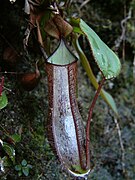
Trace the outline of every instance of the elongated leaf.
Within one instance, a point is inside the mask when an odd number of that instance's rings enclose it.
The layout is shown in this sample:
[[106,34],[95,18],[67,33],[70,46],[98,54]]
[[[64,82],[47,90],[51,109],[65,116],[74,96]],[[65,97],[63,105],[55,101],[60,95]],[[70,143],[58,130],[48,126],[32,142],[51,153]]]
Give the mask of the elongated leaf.
[[[87,38],[89,42],[94,58],[99,68],[103,74],[106,79],[109,79],[115,77],[120,73],[121,65],[121,64],[118,57],[116,55],[100,38],[82,19],[78,20],[77,18],[76,23],[74,19],[74,23],[76,27],[75,29],[74,27],[74,31],[80,27],[80,28],[83,33]],[[78,31],[79,33],[79,30]]]
[[29,168],[25,167],[22,167],[22,171],[25,176],[28,176],[29,174]]
[[11,137],[15,143],[22,141],[21,140],[21,135],[17,134],[13,134],[12,136],[11,134]]
[[[75,42],[74,40],[74,45],[78,53],[79,57],[86,72],[91,82],[96,89],[99,87],[97,86],[99,86],[95,76],[94,75],[91,68],[86,56],[85,55],[80,46],[78,40],[78,38],[76,38]],[[111,95],[106,92],[106,91],[102,89],[100,93],[100,94],[102,97],[111,108],[115,113],[117,115],[118,115],[117,108],[115,103]]]
[[115,112],[117,116],[118,114],[117,108],[115,102],[113,98],[109,93],[104,90],[102,90],[101,95],[104,99],[107,103],[108,101],[108,103],[111,107],[114,112]]
[[4,91],[3,91],[0,97],[0,110],[7,106],[8,102],[7,96],[6,95]]
[[9,156],[9,157],[13,163],[14,165],[15,161],[15,152],[14,148],[5,143],[4,142],[3,148],[5,151]]
[[7,156],[5,156],[1,159],[4,161],[4,167],[8,167],[12,166],[12,162],[10,160]]

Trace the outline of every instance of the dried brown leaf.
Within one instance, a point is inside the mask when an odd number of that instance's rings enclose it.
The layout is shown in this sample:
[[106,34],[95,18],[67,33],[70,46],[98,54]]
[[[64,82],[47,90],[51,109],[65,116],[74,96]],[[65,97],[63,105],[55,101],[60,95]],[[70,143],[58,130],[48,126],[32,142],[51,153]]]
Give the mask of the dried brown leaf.
[[25,90],[30,91],[34,89],[38,84],[40,80],[40,72],[37,65],[38,61],[37,61],[35,65],[35,72],[31,72],[23,74],[21,77],[20,81],[22,86]]
[[45,31],[50,35],[58,39],[62,38],[60,37],[65,37],[69,35],[72,31],[73,30],[72,26],[59,15],[55,15],[50,21],[48,21],[47,25],[45,27]]
[[55,37],[57,39],[61,38],[60,37],[60,33],[57,27],[53,21],[52,19],[49,21],[48,22],[44,29],[45,29],[46,32],[51,36]]
[[57,27],[61,35],[61,36],[66,37],[67,36],[72,32],[73,28],[72,26],[59,15],[55,15],[53,19],[53,20]]

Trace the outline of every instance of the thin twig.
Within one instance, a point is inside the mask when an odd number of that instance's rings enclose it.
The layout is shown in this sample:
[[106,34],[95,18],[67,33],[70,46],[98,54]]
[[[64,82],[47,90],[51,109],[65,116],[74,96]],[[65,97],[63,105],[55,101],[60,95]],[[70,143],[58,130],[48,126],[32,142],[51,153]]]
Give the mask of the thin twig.
[[48,57],[43,47],[44,46],[42,46],[39,44],[41,52],[46,63]]
[[125,152],[123,143],[122,138],[120,127],[117,119],[115,117],[114,120],[117,130],[120,144],[121,150],[121,158],[122,162],[121,163],[123,171],[124,174],[126,172],[125,167]]
[[64,5],[66,9],[69,9],[72,3],[72,0],[68,0],[64,2],[66,3]]
[[116,52],[120,46],[123,40],[124,41],[125,40],[126,26],[125,26],[127,22],[131,17],[132,13],[132,8],[130,8],[128,13],[127,17],[126,17],[121,21],[121,25],[122,31],[121,35],[115,42],[115,44]]
[[9,91],[10,93],[15,95],[15,93],[10,89],[4,86],[3,89]]
[[40,3],[38,2],[33,2],[32,0],[28,0],[28,3],[32,5],[33,6],[38,6],[36,7],[40,6]]
[[24,72],[11,72],[3,71],[5,72],[1,71],[0,70],[0,76],[2,74],[6,75],[5,74],[17,75],[24,74]]
[[18,56],[20,56],[20,52],[19,54],[17,50],[16,52],[16,50],[13,46],[5,37],[5,36],[0,33],[0,35],[5,42],[10,46],[8,47],[11,47]]
[[81,5],[79,9],[81,10],[84,6],[87,6],[85,5],[91,1],[92,0],[85,0]]
[[8,136],[9,136],[9,133],[1,124],[0,127],[4,132],[5,135]]

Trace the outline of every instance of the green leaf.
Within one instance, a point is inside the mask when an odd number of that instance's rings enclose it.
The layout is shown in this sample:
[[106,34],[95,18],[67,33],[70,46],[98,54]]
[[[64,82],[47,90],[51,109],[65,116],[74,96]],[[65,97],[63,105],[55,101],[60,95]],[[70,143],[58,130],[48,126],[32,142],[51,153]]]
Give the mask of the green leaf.
[[117,116],[118,114],[118,113],[117,109],[116,104],[113,98],[109,93],[104,90],[102,90],[101,93],[101,95],[103,98],[105,100],[115,113]]
[[73,32],[81,34],[83,34],[83,33],[79,26],[80,20],[79,18],[70,18],[70,22],[73,28]]
[[83,33],[80,28],[81,27],[73,27],[73,32],[81,34],[83,34]]
[[4,91],[3,91],[0,97],[0,110],[7,106],[8,102],[7,96],[6,95]]
[[[91,68],[87,58],[81,48],[78,41],[78,38],[76,37],[73,43],[74,43],[74,45],[81,61],[82,65],[84,68],[91,82],[96,89],[98,89],[98,85],[99,86],[95,76],[94,75]],[[106,92],[106,91],[102,89],[100,93],[100,94],[102,97],[106,102],[112,109],[115,113],[117,115],[118,115],[117,108],[115,103],[111,95]]]
[[22,171],[25,176],[28,176],[29,174],[29,168],[27,167],[22,167]]
[[15,151],[13,147],[9,146],[9,145],[4,143],[3,146],[3,148],[5,151],[9,156],[9,157],[13,163],[14,165],[15,161]]
[[19,177],[22,176],[22,171],[19,171],[18,174]]
[[14,134],[10,136],[16,144],[16,142],[19,142],[21,141],[21,136],[18,134]]
[[6,156],[5,155],[2,159],[4,162],[4,167],[8,167],[12,166],[12,163],[10,159]]
[[16,171],[21,171],[21,167],[22,169],[21,165],[16,165],[15,168]]
[[96,61],[98,66],[107,80],[108,79],[115,77],[120,73],[121,65],[119,60],[115,53],[106,45],[92,29],[82,20],[80,20],[80,27],[82,31],[83,31],[87,38],[91,47],[95,61]]
[[32,165],[28,164],[27,167],[30,169],[32,169]]
[[21,166],[26,166],[27,164],[27,162],[24,158],[21,163],[23,165]]
[[[116,55],[100,38],[85,22],[81,19],[76,19],[78,20],[74,20],[75,27],[79,26],[84,35],[86,36],[89,42],[94,58],[99,68],[103,74],[106,79],[109,79],[115,77],[120,73],[121,65],[121,64],[118,57]],[[78,31],[79,33],[79,30]]]

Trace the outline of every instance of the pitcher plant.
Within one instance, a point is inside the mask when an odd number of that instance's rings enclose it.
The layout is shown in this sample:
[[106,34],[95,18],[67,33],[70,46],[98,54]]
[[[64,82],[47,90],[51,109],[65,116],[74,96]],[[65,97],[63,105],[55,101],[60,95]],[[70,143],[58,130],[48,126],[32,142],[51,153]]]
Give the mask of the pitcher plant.
[[[26,49],[30,33],[33,27],[37,26],[37,35],[40,48],[41,51],[45,60],[45,69],[47,73],[48,83],[48,99],[49,103],[48,122],[48,139],[51,145],[53,146],[58,157],[65,170],[76,177],[86,177],[91,172],[90,157],[90,122],[92,117],[92,113],[99,93],[117,115],[117,109],[114,101],[110,94],[103,90],[102,87],[105,81],[116,77],[120,73],[121,65],[118,57],[99,37],[82,19],[76,18],[69,18],[68,21],[64,19],[59,6],[54,3],[45,3],[44,13],[36,9],[41,5],[36,6],[30,2],[30,22],[25,34],[24,45]],[[79,111],[76,94],[77,88],[77,62],[79,58],[91,82],[97,90],[89,109],[86,126],[85,128]],[[102,79],[99,85],[93,73],[87,58],[81,48],[78,40],[79,36],[85,36],[89,43],[93,56],[93,58],[96,62],[102,75]],[[46,39],[51,36],[59,41],[59,45],[53,53],[49,54],[47,50],[47,45],[42,35],[45,35]],[[70,40],[78,57],[75,56],[67,45]],[[28,10],[28,3],[27,8]]]

